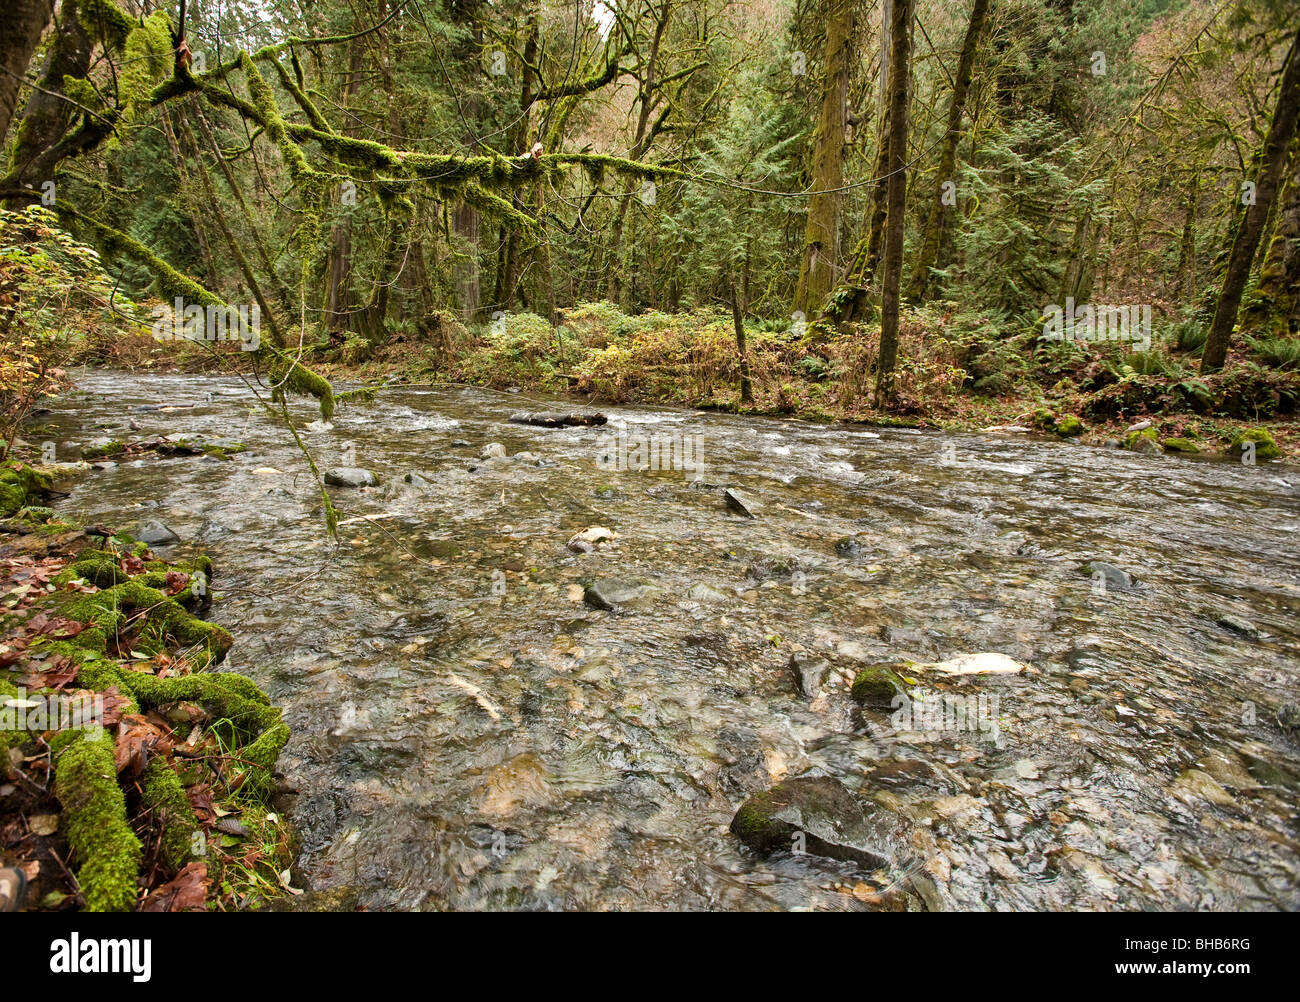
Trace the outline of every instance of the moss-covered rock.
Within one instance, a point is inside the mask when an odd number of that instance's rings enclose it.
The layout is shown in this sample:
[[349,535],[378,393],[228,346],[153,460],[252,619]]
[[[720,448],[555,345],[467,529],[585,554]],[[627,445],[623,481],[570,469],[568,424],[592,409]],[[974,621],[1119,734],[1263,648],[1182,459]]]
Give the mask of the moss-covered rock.
[[1201,451],[1200,447],[1194,442],[1187,438],[1179,437],[1172,437],[1163,440],[1160,444],[1164,448],[1166,452],[1179,453],[1197,453]]
[[20,462],[0,464],[0,518],[8,518],[22,509],[45,499],[52,487],[51,478],[28,465]]
[[1154,426],[1129,432],[1124,439],[1123,447],[1128,450],[1143,453],[1154,453],[1159,451],[1158,437]]
[[1254,428],[1243,430],[1237,433],[1232,440],[1226,451],[1233,455],[1240,456],[1244,453],[1247,443],[1254,443],[1254,455],[1257,460],[1269,460],[1282,457],[1282,453],[1271,434],[1265,428]]
[[894,697],[907,694],[907,687],[902,677],[886,665],[873,665],[859,671],[856,676],[852,685],[851,692],[853,699],[863,706],[882,711],[894,708]]
[[66,835],[78,868],[77,879],[88,911],[129,911],[134,909],[137,896],[137,877],[142,858],[142,845],[128,824],[124,794],[118,784],[112,740],[106,733],[93,734],[85,732],[62,752],[56,764],[55,792],[64,809]]
[[1076,437],[1083,434],[1086,429],[1084,424],[1078,416],[1066,414],[1058,419],[1053,430],[1056,434],[1062,437]]
[[748,846],[764,854],[780,850],[810,853],[858,863],[869,868],[888,865],[896,853],[903,824],[898,816],[852,793],[839,780],[829,777],[802,777],[784,781],[744,801],[731,821],[730,830]]

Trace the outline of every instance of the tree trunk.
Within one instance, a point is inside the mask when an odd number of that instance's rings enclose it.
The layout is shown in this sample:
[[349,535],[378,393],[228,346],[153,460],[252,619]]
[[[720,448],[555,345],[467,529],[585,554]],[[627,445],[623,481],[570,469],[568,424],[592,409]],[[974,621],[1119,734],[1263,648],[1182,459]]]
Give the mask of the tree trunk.
[[0,8],[0,63],[0,145],[4,140],[16,107],[22,83],[44,30],[52,17],[52,0],[5,0],[5,5]]
[[829,0],[821,110],[814,138],[812,192],[807,213],[804,254],[795,299],[795,308],[809,315],[819,310],[833,287],[839,250],[847,106],[855,12],[852,0]]
[[891,66],[889,82],[889,103],[890,123],[887,213],[883,248],[880,352],[875,393],[876,407],[889,406],[895,398],[894,375],[898,349],[899,305],[902,265],[906,192],[906,173],[905,166],[909,108],[910,34],[914,0],[895,0],[891,21]]
[[1300,112],[1300,32],[1296,33],[1289,49],[1276,105],[1264,147],[1261,169],[1256,186],[1254,204],[1248,207],[1235,236],[1222,288],[1201,361],[1201,373],[1217,372],[1224,364],[1245,285],[1265,221],[1269,214]]
[[751,374],[748,356],[742,309],[740,303],[740,294],[734,277],[731,282],[731,301],[734,329],[740,368],[740,398],[742,404],[752,404],[753,400]]
[[37,186],[51,178],[40,175],[43,166],[35,163],[38,156],[55,145],[66,134],[74,119],[74,107],[61,97],[64,77],[85,78],[89,70],[93,45],[79,19],[77,0],[64,0],[59,10],[56,33],[51,42],[41,77],[41,89],[33,89],[24,108],[21,121],[14,143],[11,178],[15,183]]
[[975,0],[962,48],[947,118],[947,128],[938,171],[936,191],[931,201],[921,248],[909,286],[907,298],[916,301],[924,300],[932,278],[931,270],[939,259],[942,244],[948,232],[949,209],[955,210],[955,206],[943,205],[944,183],[955,180],[956,155],[961,136],[960,126],[972,77],[976,51],[987,17],[989,0]]
[[1276,222],[1272,237],[1267,246],[1256,289],[1256,299],[1244,313],[1242,328],[1273,336],[1288,336],[1300,305],[1300,135],[1292,144],[1289,165],[1274,214]]

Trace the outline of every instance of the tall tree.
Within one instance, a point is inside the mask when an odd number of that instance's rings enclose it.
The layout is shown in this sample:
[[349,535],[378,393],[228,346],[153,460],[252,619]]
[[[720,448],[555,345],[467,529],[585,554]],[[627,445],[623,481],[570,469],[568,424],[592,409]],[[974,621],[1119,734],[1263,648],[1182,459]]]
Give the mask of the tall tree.
[[956,207],[944,204],[945,185],[954,181],[957,149],[962,135],[960,127],[972,78],[976,52],[989,10],[989,0],[975,0],[963,43],[949,106],[943,147],[940,155],[935,191],[931,199],[920,250],[908,288],[907,298],[916,302],[924,298],[931,282],[931,270],[939,259],[944,236],[949,232],[948,225],[949,214],[945,209]]
[[17,104],[21,86],[42,34],[52,15],[52,0],[6,0],[6,4],[0,10],[0,143],[4,139]]
[[1274,199],[1287,157],[1287,152],[1300,119],[1300,31],[1296,31],[1291,41],[1269,130],[1264,146],[1259,175],[1255,183],[1254,202],[1249,205],[1237,228],[1222,287],[1201,360],[1201,373],[1217,372],[1223,366],[1252,262]]
[[889,106],[890,122],[887,212],[882,263],[881,330],[875,399],[876,407],[889,406],[895,398],[894,375],[898,351],[899,305],[902,268],[906,190],[906,151],[909,115],[911,44],[911,23],[913,18],[914,0],[894,0],[891,22],[891,53],[889,83]]
[[839,253],[842,195],[844,180],[844,148],[855,17],[855,3],[851,0],[828,0],[825,54],[820,113],[813,143],[812,186],[805,231],[804,250],[794,307],[810,316],[820,309],[833,286]]

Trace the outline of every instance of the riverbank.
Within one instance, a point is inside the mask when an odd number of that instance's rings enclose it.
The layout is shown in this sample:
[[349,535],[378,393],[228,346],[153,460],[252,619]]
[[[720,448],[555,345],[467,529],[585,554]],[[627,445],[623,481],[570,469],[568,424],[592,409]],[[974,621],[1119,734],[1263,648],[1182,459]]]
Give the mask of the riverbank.
[[279,787],[274,766],[290,732],[264,693],[246,676],[218,670],[235,640],[228,631],[204,619],[212,603],[213,562],[197,552],[188,559],[161,559],[154,550],[178,542],[161,523],[144,521],[133,533],[100,525],[71,525],[44,504],[51,492],[51,475],[22,463],[10,463],[0,476],[14,486],[0,502],[0,754],[0,860],[23,871],[28,881],[24,910],[155,911],[235,910],[258,907],[286,894],[296,838],[274,803]]
[[[562,311],[559,327],[531,313],[504,315],[482,327],[467,328],[447,313],[430,314],[417,329],[394,332],[387,343],[375,347],[349,334],[303,346],[304,361],[332,380],[373,385],[457,384],[567,395],[590,405],[646,404],[805,420],[967,431],[994,429],[1074,438],[1086,444],[1185,455],[1244,456],[1243,442],[1254,442],[1251,459],[1263,460],[1300,454],[1300,373],[1287,352],[1274,343],[1251,342],[1232,354],[1224,371],[1201,378],[1195,371],[1196,339],[1181,329],[1155,341],[1146,351],[1115,343],[1039,342],[1031,336],[1001,340],[986,325],[932,309],[908,310],[903,329],[898,377],[899,405],[887,411],[871,407],[876,330],[866,326],[854,337],[812,326],[747,321],[746,341],[753,400],[740,399],[741,368],[731,316],[715,312],[626,316],[606,304],[584,304]],[[201,372],[238,370],[242,356],[228,347],[182,341],[159,343],[144,335],[125,334],[88,344],[76,361],[149,371]]]

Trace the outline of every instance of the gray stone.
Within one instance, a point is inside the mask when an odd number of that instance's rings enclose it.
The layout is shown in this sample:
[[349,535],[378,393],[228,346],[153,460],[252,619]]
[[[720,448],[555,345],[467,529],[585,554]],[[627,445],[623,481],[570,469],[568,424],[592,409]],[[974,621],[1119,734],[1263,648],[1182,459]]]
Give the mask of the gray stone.
[[145,543],[150,546],[166,546],[179,542],[179,536],[162,522],[155,520],[140,520],[135,535],[136,539]]
[[755,518],[761,509],[761,504],[731,487],[723,490],[723,497],[727,508],[747,518]]
[[644,596],[650,589],[646,583],[627,579],[604,578],[587,587],[584,592],[584,600],[595,608],[611,611],[626,603],[632,602]]
[[328,469],[324,474],[324,481],[326,485],[354,488],[378,486],[379,480],[373,472],[361,468],[345,467]]
[[805,654],[793,654],[790,660],[789,665],[798,693],[805,698],[814,699],[819,695],[822,683],[830,666],[824,658],[815,660]]

